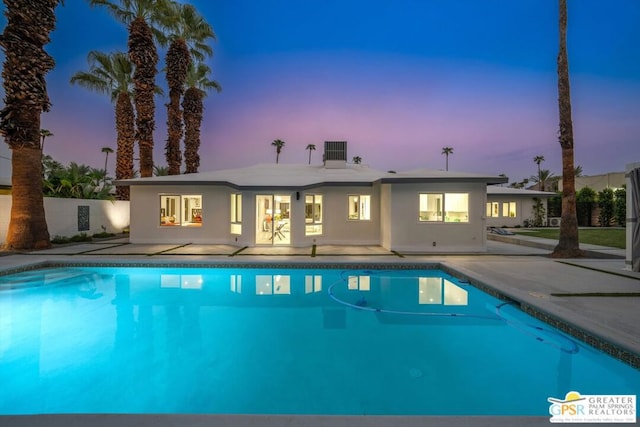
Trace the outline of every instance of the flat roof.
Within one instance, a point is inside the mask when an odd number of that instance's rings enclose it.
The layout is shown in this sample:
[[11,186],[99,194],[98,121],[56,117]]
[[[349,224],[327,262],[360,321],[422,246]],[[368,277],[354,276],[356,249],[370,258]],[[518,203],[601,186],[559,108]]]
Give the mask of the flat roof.
[[558,194],[554,192],[549,192],[543,191],[522,189],[510,187],[504,187],[496,185],[488,185],[487,188],[487,195],[517,195],[537,197],[552,197]]
[[481,182],[489,184],[506,183],[508,178],[479,174],[436,170],[420,169],[404,172],[385,172],[372,169],[365,165],[347,164],[342,168],[327,168],[323,165],[277,164],[259,164],[254,166],[188,174],[129,179],[116,181],[117,185],[131,186],[140,185],[225,185],[237,188],[288,188],[303,189],[326,185],[371,185],[376,182],[387,183],[438,182]]

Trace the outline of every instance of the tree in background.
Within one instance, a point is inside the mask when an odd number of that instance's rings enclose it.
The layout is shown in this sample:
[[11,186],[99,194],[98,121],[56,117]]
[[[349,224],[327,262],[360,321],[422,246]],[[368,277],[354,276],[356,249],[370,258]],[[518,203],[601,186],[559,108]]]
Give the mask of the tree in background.
[[359,156],[355,156],[352,158],[352,162],[355,164],[361,164],[362,160],[363,159]]
[[614,217],[614,194],[613,190],[609,188],[606,188],[598,193],[598,205],[600,209],[599,216],[599,222],[601,227],[609,227]]
[[593,209],[597,201],[597,193],[591,187],[585,187],[580,190],[576,193],[577,210],[577,214],[578,224],[584,226],[592,226],[592,217]]
[[41,137],[40,144],[40,148],[41,152],[43,152],[45,139],[48,137],[54,136],[54,135],[50,130],[46,129],[40,129],[40,139]]
[[533,217],[530,224],[534,227],[540,227],[544,226],[545,213],[545,209],[544,204],[540,198],[534,197],[533,199],[534,203],[532,209]]
[[276,147],[276,164],[280,163],[279,162],[279,157],[283,147],[284,147],[286,143],[278,138],[271,143],[271,145]]
[[[69,81],[73,84],[77,84],[92,91],[110,96],[111,101],[115,103],[116,151],[116,180],[134,178],[133,158],[135,138],[135,120],[132,100],[133,94],[133,66],[125,53],[119,52],[106,54],[98,51],[91,51],[88,55],[89,71],[75,73]],[[129,186],[116,186],[116,192],[119,200],[129,200]]]
[[550,170],[546,169],[539,170],[539,171],[537,176],[531,176],[530,180],[536,183],[539,191],[546,191],[547,187],[547,182],[551,180],[555,176]]
[[134,66],[133,81],[135,94],[134,98],[136,118],[136,138],[139,145],[140,173],[142,177],[151,177],[153,172],[153,132],[155,128],[155,103],[154,96],[156,92],[155,80],[157,72],[158,55],[154,39],[154,31],[158,32],[153,26],[167,11],[169,3],[167,0],[120,0],[115,2],[107,0],[89,0],[92,6],[103,6],[119,21],[128,27],[128,56]]
[[12,151],[12,204],[5,246],[10,249],[43,249],[51,246],[45,215],[41,182],[42,170],[42,154],[40,138],[41,113],[50,110],[50,102],[47,92],[45,75],[55,67],[54,59],[45,52],[44,47],[50,40],[50,33],[54,30],[56,22],[55,10],[60,0],[24,1],[5,1],[5,9],[6,25],[0,37],[0,44],[4,52],[3,70],[4,106],[0,113],[0,133]]
[[[537,164],[538,174],[538,180],[534,182],[540,183],[542,182],[541,173],[541,168],[540,164],[545,161],[545,160],[544,156],[534,156],[533,161]],[[538,188],[540,191],[544,191],[539,184]]]
[[209,90],[214,89],[219,93],[222,89],[218,82],[210,79],[211,69],[206,65],[202,63],[196,63],[190,65],[186,80],[187,89],[185,92],[182,103],[184,116],[185,132],[184,142],[185,148],[184,156],[185,158],[185,173],[197,173],[200,162],[199,150],[200,144],[200,133],[204,107],[203,101]]
[[308,163],[309,165],[311,162],[311,157],[312,151],[315,151],[316,149],[316,148],[315,144],[308,144],[306,148],[309,152],[309,156]]
[[576,201],[574,159],[574,142],[572,120],[570,88],[568,59],[566,39],[567,27],[567,0],[559,0],[559,52],[557,58],[559,129],[559,141],[562,151],[562,177],[563,181],[562,202],[562,217],[559,234],[559,241],[552,254],[553,257],[568,258],[582,256],[583,254],[579,247],[579,240],[576,207]]
[[450,154],[453,154],[453,148],[451,147],[443,147],[442,150],[442,154],[445,155],[446,159],[446,169],[444,170],[448,171],[448,159]]
[[105,153],[105,157],[104,174],[104,179],[103,186],[106,185],[107,169],[108,162],[108,158],[109,154],[115,152],[109,147],[103,147],[101,150],[101,152]]
[[180,174],[181,163],[182,159],[180,148],[180,144],[183,134],[183,113],[180,107],[185,88],[187,76],[193,57],[200,61],[204,60],[206,56],[210,56],[213,52],[212,48],[207,43],[208,39],[216,39],[212,28],[203,18],[192,5],[176,3],[171,3],[167,13],[161,21],[168,34],[167,38],[170,42],[166,57],[166,78],[169,89],[169,102],[167,106],[167,126],[168,134],[165,151],[169,174],[174,175]]
[[614,201],[615,205],[614,210],[614,216],[617,224],[622,227],[626,227],[626,186],[623,186],[623,188],[616,189],[614,193]]

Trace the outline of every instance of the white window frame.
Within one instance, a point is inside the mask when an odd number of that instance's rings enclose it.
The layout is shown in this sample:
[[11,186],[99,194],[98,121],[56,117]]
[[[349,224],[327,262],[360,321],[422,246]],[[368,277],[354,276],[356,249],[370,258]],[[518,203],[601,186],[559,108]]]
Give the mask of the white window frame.
[[242,193],[232,193],[230,196],[230,228],[231,234],[239,235],[242,234]]
[[[363,194],[358,195],[356,194],[349,194],[348,197],[348,220],[353,221],[367,221],[371,220],[371,195]],[[353,203],[355,203],[355,214],[352,210]]]
[[[305,236],[323,235],[323,226],[322,222],[323,212],[322,213],[323,205],[323,195],[319,194],[305,194]],[[308,211],[307,206],[311,203],[311,218],[308,217]]]
[[[426,192],[418,194],[418,221],[421,223],[456,223],[467,224],[469,221],[469,193],[455,193],[451,192],[447,193],[443,192]],[[447,208],[447,198],[450,198],[449,205],[453,204],[452,200],[453,196],[462,196],[466,197],[466,211],[452,211]],[[429,196],[434,196],[436,201],[435,206],[435,210],[429,210],[430,206]],[[448,214],[454,212],[466,212],[463,218],[457,215],[453,218]],[[435,211],[435,215],[429,214]],[[422,200],[424,195],[425,199],[424,201]]]

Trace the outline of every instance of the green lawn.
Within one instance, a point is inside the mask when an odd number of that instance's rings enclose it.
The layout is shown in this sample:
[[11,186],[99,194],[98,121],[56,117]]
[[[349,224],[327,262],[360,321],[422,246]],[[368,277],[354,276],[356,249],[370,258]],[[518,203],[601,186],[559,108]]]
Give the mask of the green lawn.
[[[626,249],[626,230],[621,228],[586,228],[588,229],[579,228],[579,240],[581,244],[590,244]],[[559,228],[541,228],[539,229],[517,229],[513,230],[515,233],[525,235],[536,237],[552,239],[558,240],[559,236]]]

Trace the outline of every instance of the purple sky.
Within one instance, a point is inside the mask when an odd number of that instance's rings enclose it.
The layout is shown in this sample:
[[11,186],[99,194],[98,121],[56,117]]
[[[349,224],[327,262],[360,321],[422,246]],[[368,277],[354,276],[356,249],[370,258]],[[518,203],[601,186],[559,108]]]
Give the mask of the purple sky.
[[[349,157],[359,156],[374,169],[401,171],[416,168],[444,169],[443,146],[455,148],[449,159],[450,170],[509,175],[511,183],[536,174],[535,155],[546,157],[542,167],[561,174],[561,153],[557,138],[557,97],[555,61],[557,53],[557,0],[521,0],[389,1],[331,0],[320,2],[284,0],[192,1],[216,30],[215,57],[209,62],[224,91],[208,95],[202,132],[201,171],[275,161],[274,138],[287,142],[279,159],[283,163],[304,163],[308,159],[307,144],[316,144],[313,161],[319,163],[324,140],[349,140]],[[640,119],[640,4],[635,0],[616,0],[607,4],[594,0],[569,0],[569,44],[575,141],[575,161],[589,175],[624,170],[625,164],[640,160]],[[54,109],[42,117],[42,126],[55,133],[46,143],[45,152],[65,164],[73,161],[101,168],[105,161],[100,147],[115,146],[113,108],[108,98],[67,83],[74,72],[85,69],[88,50],[126,50],[126,31],[102,9],[90,9],[85,1],[73,0],[58,9],[58,26],[48,51],[56,58],[57,68],[47,78]],[[164,98],[157,98],[155,163],[163,166],[166,135]],[[9,161],[0,157],[0,176],[9,176]],[[10,157],[10,150],[2,143],[0,156]],[[114,161],[110,159],[109,174],[114,175]],[[157,83],[165,85],[162,73]]]

